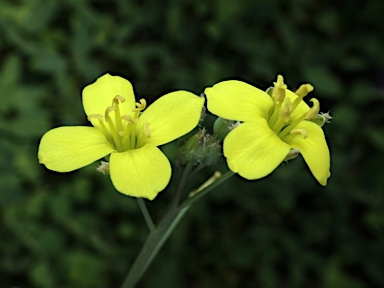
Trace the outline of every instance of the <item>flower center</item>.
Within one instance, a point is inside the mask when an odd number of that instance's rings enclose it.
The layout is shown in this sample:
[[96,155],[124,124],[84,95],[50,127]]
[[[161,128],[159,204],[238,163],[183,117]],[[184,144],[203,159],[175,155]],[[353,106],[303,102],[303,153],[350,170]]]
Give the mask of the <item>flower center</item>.
[[88,120],[95,119],[99,121],[101,131],[102,131],[106,138],[115,148],[119,152],[140,148],[145,144],[145,139],[150,138],[151,134],[149,126],[149,123],[145,123],[142,131],[138,131],[137,124],[140,114],[146,107],[146,101],[143,99],[136,103],[136,108],[132,110],[133,114],[132,115],[121,115],[120,111],[119,104],[125,102],[125,98],[117,94],[112,101],[112,105],[106,108],[104,116],[100,114],[92,114],[88,116]]
[[305,139],[309,133],[304,129],[296,129],[296,127],[302,120],[311,120],[319,113],[320,105],[318,100],[314,98],[310,100],[313,104],[313,107],[308,111],[298,115],[297,113],[293,115],[293,113],[305,96],[310,92],[314,90],[313,86],[309,84],[303,84],[295,93],[297,97],[292,101],[291,97],[286,97],[287,87],[282,76],[278,75],[277,81],[275,82],[271,94],[274,104],[274,105],[270,112],[270,115],[267,119],[270,128],[283,140],[287,140],[288,137],[294,137],[297,135],[302,135]]

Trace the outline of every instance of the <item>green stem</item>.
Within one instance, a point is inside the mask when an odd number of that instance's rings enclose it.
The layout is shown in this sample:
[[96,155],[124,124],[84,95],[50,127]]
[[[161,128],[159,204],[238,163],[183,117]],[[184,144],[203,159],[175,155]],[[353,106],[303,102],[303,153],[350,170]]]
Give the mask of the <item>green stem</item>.
[[227,172],[210,185],[186,200],[180,204],[179,208],[182,209],[188,207],[192,206],[191,205],[202,197],[210,191],[234,175],[235,174],[231,171],[227,171]]
[[171,233],[178,223],[188,210],[189,207],[183,209],[179,209],[178,206],[182,192],[183,192],[188,179],[192,167],[189,163],[180,174],[176,191],[171,201],[166,213],[161,220],[157,227],[152,230],[148,236],[140,252],[127,275],[125,280],[121,287],[122,288],[133,288],[141,278]]
[[180,198],[185,188],[185,187],[192,169],[192,166],[188,164],[180,174],[176,191],[166,213],[158,224],[158,226],[151,230],[140,252],[130,270],[121,288],[133,288],[137,284],[163,245],[179,222],[189,209],[191,205],[211,190],[235,174],[229,171],[222,176],[209,186],[205,188],[186,200],[179,206]]
[[155,225],[154,224],[147,208],[143,199],[144,198],[137,198],[137,201],[140,209],[142,213],[148,227],[150,231],[153,231],[155,229]]

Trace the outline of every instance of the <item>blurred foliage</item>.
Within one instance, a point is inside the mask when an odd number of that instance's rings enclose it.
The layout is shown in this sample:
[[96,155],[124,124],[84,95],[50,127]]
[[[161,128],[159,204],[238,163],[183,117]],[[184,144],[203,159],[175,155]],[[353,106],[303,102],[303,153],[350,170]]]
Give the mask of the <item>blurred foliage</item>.
[[[0,188],[0,287],[119,287],[148,233],[135,200],[115,192],[108,178],[95,172],[96,163],[73,173],[61,174],[51,172],[38,164],[36,153],[40,137],[53,126],[87,124],[81,103],[81,89],[106,72],[122,75],[133,82],[138,95],[151,101],[171,89],[185,89],[200,94],[204,88],[224,79],[239,78],[266,89],[280,72],[285,76],[289,86],[294,89],[305,81],[315,85],[314,95],[321,100],[323,113],[330,110],[335,119],[325,127],[332,156],[332,175],[326,188],[319,187],[300,158],[285,164],[264,180],[251,182],[235,177],[208,195],[190,210],[144,277],[140,287],[308,287],[363,288],[384,286],[384,187],[382,163],[384,159],[384,105],[384,17],[384,2],[372,0],[364,3],[347,1],[281,0],[247,1],[214,0],[118,1],[85,0],[81,1],[3,0],[0,4]],[[149,207],[155,218],[160,217],[172,190],[161,194]],[[214,172],[213,168],[204,170],[193,179],[200,184]],[[163,148],[174,155],[175,143]],[[226,169],[222,160],[220,170]]]

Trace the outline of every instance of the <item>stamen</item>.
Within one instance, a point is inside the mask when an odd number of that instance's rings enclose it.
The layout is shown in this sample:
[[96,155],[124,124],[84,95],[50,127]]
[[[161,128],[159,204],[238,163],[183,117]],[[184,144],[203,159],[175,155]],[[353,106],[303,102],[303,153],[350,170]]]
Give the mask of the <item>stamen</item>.
[[139,117],[140,112],[144,110],[146,107],[146,103],[145,99],[140,99],[139,102],[134,103],[136,104],[136,108],[132,110],[134,113],[133,117],[136,119]]
[[274,82],[274,87],[272,93],[272,97],[275,101],[276,104],[282,103],[285,97],[285,90],[287,89],[287,85],[285,83],[284,85],[284,80],[282,76],[280,75],[278,75],[277,80],[278,81]]
[[144,99],[140,99],[139,102],[137,102],[135,103],[137,108],[133,109],[133,112],[143,111],[146,107],[146,100]]
[[[119,151],[123,151],[122,144],[120,141],[120,139],[118,131],[117,131],[113,122],[109,114],[112,111],[116,111],[119,109],[115,106],[109,106],[106,110],[105,114],[105,118],[107,121],[108,122],[112,137],[115,144],[117,150]],[[121,125],[121,121],[119,121],[120,123]],[[119,130],[121,130],[120,128]]]
[[100,121],[103,121],[103,116],[100,114],[91,114],[87,117],[88,121],[91,121],[91,119],[96,119]]
[[308,134],[307,130],[303,129],[292,129],[290,132],[290,134],[295,135],[301,135],[299,134],[303,135],[304,139],[307,138]]
[[144,126],[144,131],[145,135],[147,138],[151,138],[150,126],[149,123],[145,123]]
[[290,131],[296,127],[301,121],[305,119],[307,113],[304,114],[298,118],[297,118],[291,123],[282,130],[279,134],[279,136],[281,139],[290,133]]
[[115,106],[111,106],[107,107],[107,108],[105,112],[105,119],[108,120],[108,117],[110,119],[109,113],[112,111],[116,111],[117,109],[117,107]]
[[[139,132],[136,126],[141,111],[146,108],[146,102],[144,99],[140,99],[136,104],[136,108],[132,110],[134,115],[121,115],[119,107],[120,104],[126,101],[126,100],[123,96],[117,95],[112,99],[112,105],[107,107],[105,111],[104,117],[100,114],[92,114],[88,116],[88,120],[92,120],[97,119],[100,124],[100,128],[109,142],[111,143],[118,152],[121,152],[142,147],[145,143],[147,139],[151,137],[150,124],[146,122]],[[129,122],[124,124],[123,120]],[[110,115],[113,110],[114,115]]]
[[302,98],[306,96],[306,95],[314,90],[314,87],[310,84],[304,84],[300,86],[295,93],[297,95]]
[[315,98],[312,98],[310,101],[314,104],[311,108],[307,114],[305,119],[307,120],[311,120],[312,119],[317,115],[318,115],[320,109],[320,105],[319,101]]
[[306,95],[310,92],[314,90],[314,87],[310,84],[304,84],[299,87],[299,89],[294,93],[298,96],[293,103],[293,110],[296,109],[296,108]]
[[286,91],[287,87],[284,83],[284,78],[280,75],[278,75],[277,80],[274,84],[274,88],[272,90],[272,97],[274,101],[274,105],[272,115],[271,115],[269,123],[271,127],[275,127],[278,120],[280,109],[285,98]]
[[281,110],[280,113],[280,117],[284,120],[282,121],[286,122],[288,121],[290,117],[292,112],[293,112],[293,107],[290,98],[286,98],[284,101],[284,106]]
[[129,115],[124,115],[120,117],[122,118],[121,119],[125,120],[130,124],[133,126],[137,121],[131,116]]
[[112,105],[114,106],[119,104],[120,103],[118,102],[123,103],[126,101],[124,97],[119,95],[117,95],[113,98]]
[[[125,128],[125,130],[120,132],[119,134],[124,138],[129,136],[131,131],[132,131],[132,127],[134,126],[137,121],[131,116],[127,115],[124,115],[120,118],[123,120],[127,121],[128,123]],[[128,140],[129,142],[129,139]]]
[[87,117],[88,121],[92,122],[91,121],[91,119],[94,118],[98,120],[103,133],[109,142],[113,141],[112,140],[112,139],[106,127],[105,128],[104,120],[103,116],[100,114],[91,114]]

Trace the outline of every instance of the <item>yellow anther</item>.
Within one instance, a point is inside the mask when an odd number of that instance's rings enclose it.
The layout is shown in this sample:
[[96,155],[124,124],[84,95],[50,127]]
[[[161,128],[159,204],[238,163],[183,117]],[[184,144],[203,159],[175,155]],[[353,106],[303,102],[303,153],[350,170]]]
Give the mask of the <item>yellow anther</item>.
[[277,76],[277,80],[276,82],[272,82],[274,83],[274,87],[279,88],[286,89],[287,87],[285,83],[284,84],[284,80],[283,76],[279,75]]
[[315,116],[319,114],[320,107],[320,103],[319,102],[316,98],[312,98],[310,101],[314,104],[313,105],[307,114],[305,118],[306,120],[310,120],[314,118]]
[[295,93],[297,95],[302,98],[306,96],[306,95],[314,90],[314,87],[310,84],[304,84],[300,86]]
[[275,101],[275,103],[282,103],[285,97],[285,90],[287,89],[287,85],[285,83],[284,85],[284,80],[282,76],[280,75],[278,75],[277,80],[278,81],[274,82],[274,87],[272,93],[272,97]]
[[87,117],[88,121],[91,121],[91,119],[96,119],[100,121],[103,121],[103,116],[100,114],[91,114]]
[[109,118],[109,114],[111,111],[115,111],[117,110],[116,106],[110,106],[106,109],[105,114],[105,118],[107,119]]
[[140,99],[139,102],[137,102],[135,103],[137,108],[133,109],[133,112],[143,111],[146,107],[146,100],[144,99]]
[[131,116],[127,115],[123,115],[122,117],[121,115],[121,119],[125,120],[130,124],[133,126],[136,122],[138,120],[136,120]]
[[144,126],[144,132],[146,137],[149,138],[151,137],[150,127],[149,123],[145,123]]
[[113,98],[112,105],[119,105],[117,104],[122,103],[126,101],[124,97],[119,95],[117,95]]
[[301,135],[299,134],[303,135],[304,138],[307,138],[308,134],[307,130],[303,129],[292,129],[290,132],[290,134],[295,135]]
[[290,98],[286,98],[284,101],[284,108],[283,106],[280,112],[280,118],[282,118],[284,122],[287,122],[289,119],[293,110],[293,107]]

